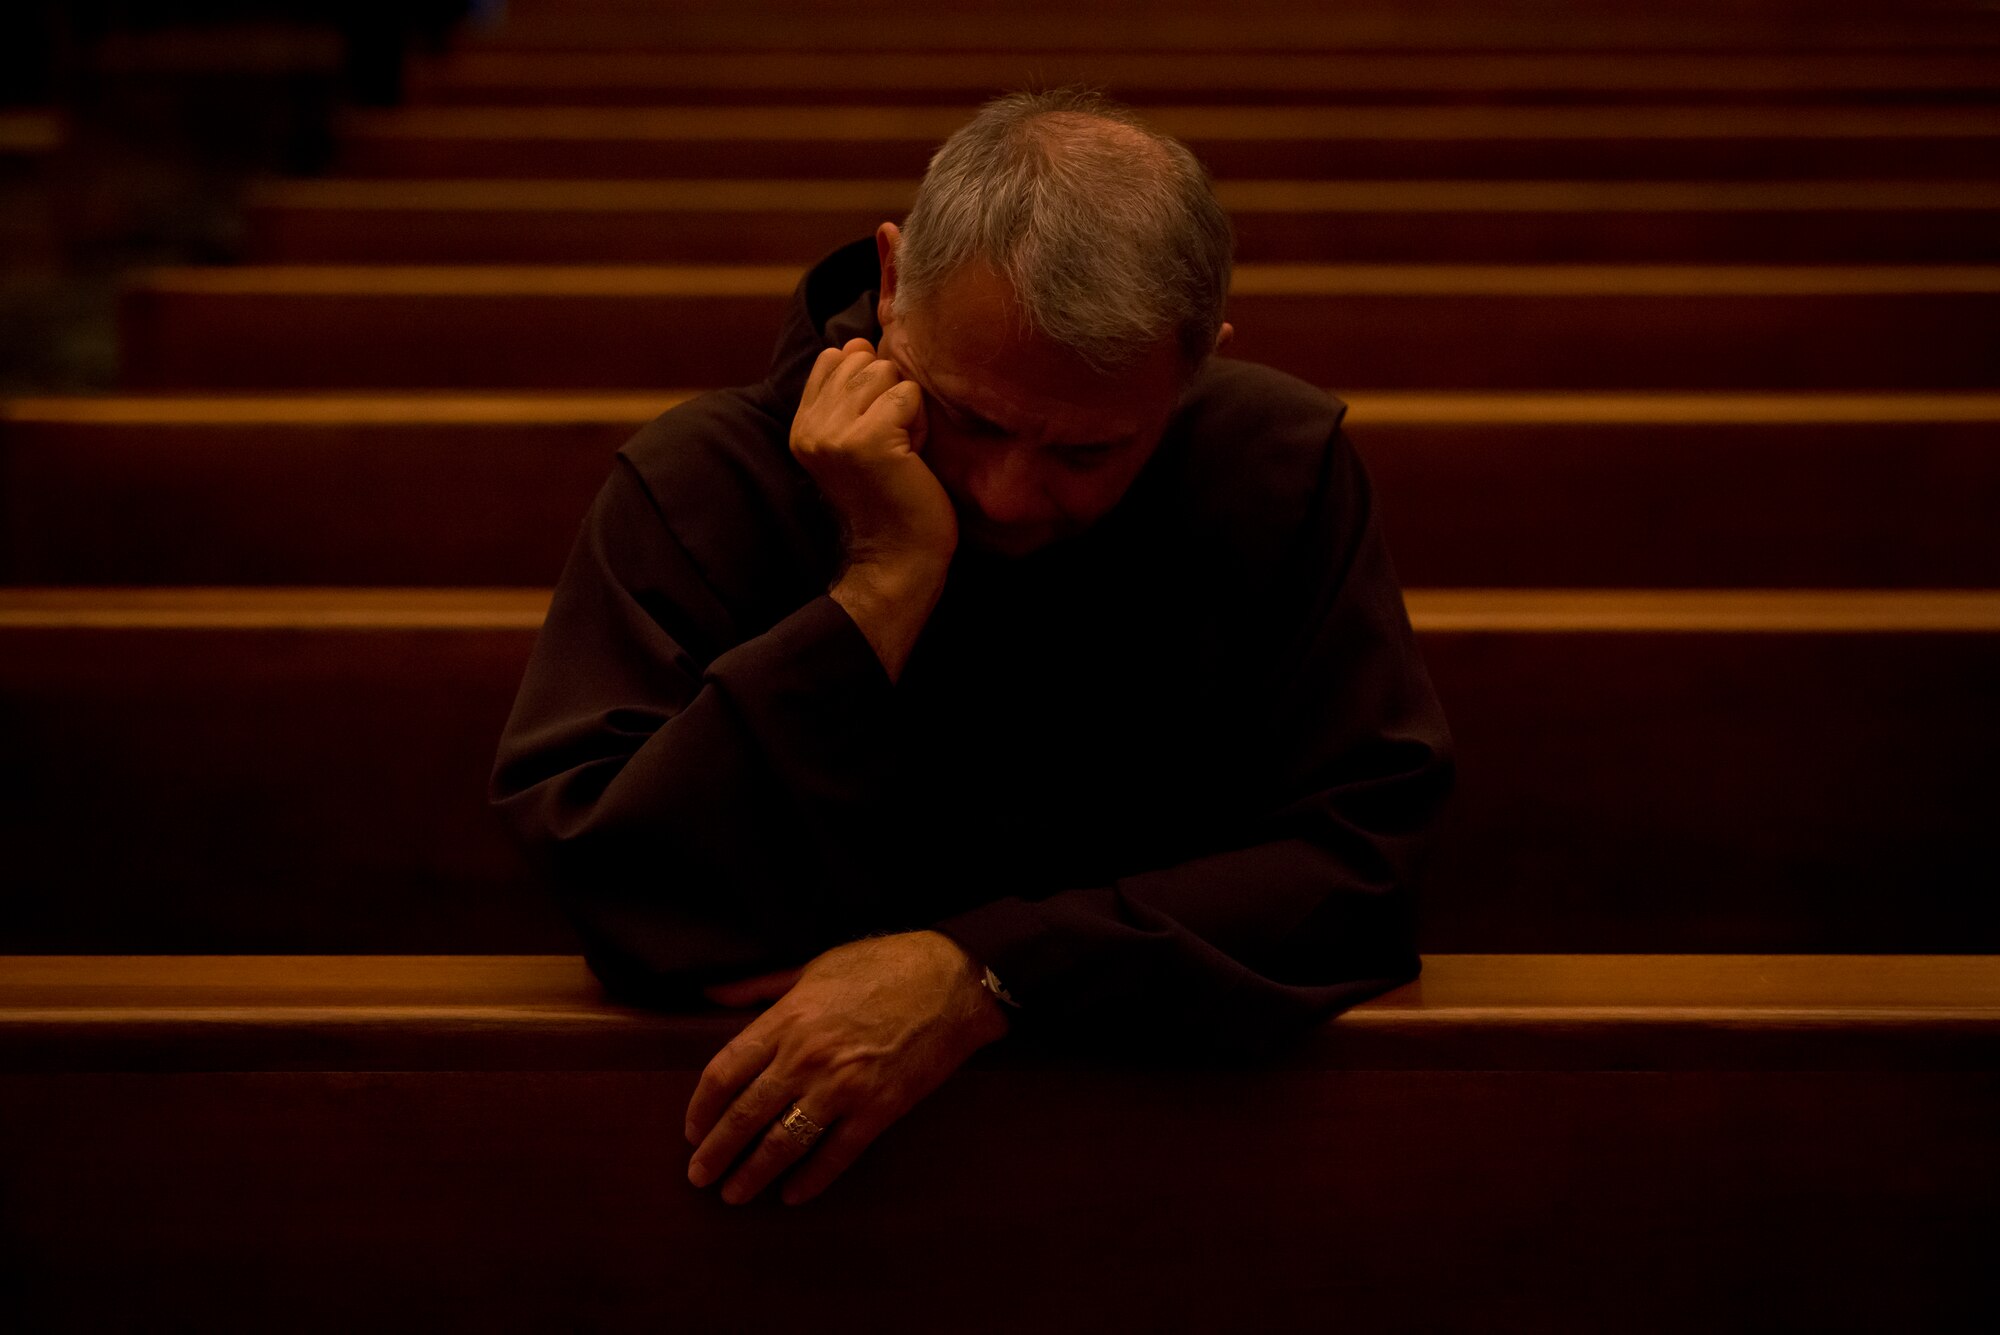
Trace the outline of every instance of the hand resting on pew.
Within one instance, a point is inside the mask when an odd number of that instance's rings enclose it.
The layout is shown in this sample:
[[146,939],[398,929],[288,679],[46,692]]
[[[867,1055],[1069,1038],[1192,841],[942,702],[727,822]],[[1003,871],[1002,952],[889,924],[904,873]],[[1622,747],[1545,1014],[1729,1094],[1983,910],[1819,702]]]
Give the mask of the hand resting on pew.
[[832,1127],[787,1181],[781,1197],[787,1205],[802,1203],[823,1190],[886,1128],[938,1087],[978,1049],[1006,1035],[1009,1021],[978,981],[979,972],[962,949],[938,932],[920,931],[862,939],[823,953],[801,969],[777,972],[703,990],[711,999],[739,1005],[770,997],[774,1003],[740,1032],[705,1068],[687,1113],[686,1137],[696,1148],[688,1178],[698,1188],[714,1180],[761,1134],[763,1138],[721,1189],[726,1203],[744,1204],[799,1159],[791,1134],[772,1125],[795,1101]]

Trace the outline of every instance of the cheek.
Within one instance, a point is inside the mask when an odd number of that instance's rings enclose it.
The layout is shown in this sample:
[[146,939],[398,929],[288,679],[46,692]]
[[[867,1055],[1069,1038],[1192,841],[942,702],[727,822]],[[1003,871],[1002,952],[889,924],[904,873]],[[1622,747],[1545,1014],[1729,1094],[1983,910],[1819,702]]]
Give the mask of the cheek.
[[952,433],[942,417],[927,414],[927,421],[920,455],[949,493],[956,497],[963,491],[962,482],[966,472],[966,442]]
[[1052,488],[1052,493],[1061,500],[1063,510],[1073,516],[1093,519],[1107,513],[1116,506],[1136,479],[1140,466],[1119,461],[1098,469],[1079,472],[1066,469]]

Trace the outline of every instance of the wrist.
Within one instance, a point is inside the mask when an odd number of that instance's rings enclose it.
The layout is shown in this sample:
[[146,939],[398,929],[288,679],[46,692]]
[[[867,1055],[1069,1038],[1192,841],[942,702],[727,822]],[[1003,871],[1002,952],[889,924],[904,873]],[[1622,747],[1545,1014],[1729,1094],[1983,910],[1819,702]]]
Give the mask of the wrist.
[[998,1040],[1011,1033],[1012,1023],[1007,1007],[987,985],[986,979],[990,971],[953,939],[934,929],[929,929],[931,934],[950,947],[950,951],[957,961],[965,984],[961,989],[967,996],[968,1023],[981,1046]]
[[949,562],[930,557],[858,560],[847,565],[828,593],[842,607],[867,639],[892,682],[899,679],[903,667],[943,589]]

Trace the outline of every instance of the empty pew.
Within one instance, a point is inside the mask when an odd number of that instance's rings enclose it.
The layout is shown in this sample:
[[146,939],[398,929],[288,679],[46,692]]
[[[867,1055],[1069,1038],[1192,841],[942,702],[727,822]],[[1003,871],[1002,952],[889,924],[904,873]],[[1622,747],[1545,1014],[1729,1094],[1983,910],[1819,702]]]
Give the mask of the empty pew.
[[1063,49],[1074,51],[1429,51],[1864,51],[1976,49],[2000,44],[2000,23],[1974,0],[1915,8],[1872,3],[1813,6],[1814,23],[1802,23],[1793,6],[1741,4],[1507,6],[1371,3],[1307,7],[1285,2],[1234,4],[1225,12],[1208,5],[1114,5],[1091,7],[897,5],[873,11],[894,20],[864,27],[797,20],[814,15],[813,5],[658,6],[512,0],[503,24],[466,26],[456,36],[457,49],[506,51],[674,49],[713,52],[732,50],[874,52],[1041,50],[1058,31]]
[[[1991,535],[2000,500],[2000,398],[1991,394],[1853,395],[1361,393],[1349,395],[1348,431],[1368,466],[1401,578],[1414,586],[2000,587],[2000,548]],[[0,583],[51,585],[546,585],[553,582],[616,446],[684,393],[617,394],[54,398],[0,402]]]
[[[1484,107],[1160,106],[1146,112],[1152,125],[1183,140],[1218,178],[1436,179],[1991,179],[2000,169],[2000,107],[1671,106]],[[939,144],[970,116],[969,107],[851,106],[777,107],[440,107],[354,113],[341,124],[335,172],[368,177],[585,178],[918,178]]]
[[50,110],[0,107],[0,383],[37,384],[47,365],[52,337],[50,312],[59,306],[63,247],[58,230],[58,156],[68,135],[62,116]]
[[[1460,788],[1422,895],[1426,950],[1990,951],[2000,947],[1999,862],[1986,833],[2000,801],[2000,710],[1982,706],[2000,677],[2000,592],[1682,591],[1411,589],[1407,602],[1461,755]],[[0,684],[10,761],[4,828],[14,891],[0,910],[0,949],[20,951],[570,950],[572,944],[484,805],[485,775],[547,601],[541,590],[274,589],[0,590]]]
[[51,109],[8,107],[0,109],[0,165],[11,171],[31,168],[62,147],[67,136],[63,115]]
[[[769,1194],[735,1208],[686,1182],[681,1115],[710,1056],[747,1023],[743,1013],[654,1014],[609,1004],[573,956],[0,958],[0,1177],[9,1187],[0,1240],[18,1272],[9,1308],[37,1331],[148,1327],[162,1314],[213,1331],[483,1328],[932,1330],[948,1308],[954,1329],[1071,1331],[1361,1328],[1686,1330],[1715,1316],[1820,1329],[1926,1327],[1980,1329],[1997,1313],[1982,1274],[1999,1171],[1990,1131],[2000,1113],[2000,961],[1987,957],[1439,954],[1420,980],[1361,1004],[1258,1062],[1153,1062],[1051,1051],[1014,1038],[981,1051],[812,1202],[785,1208]],[[884,1301],[882,1255],[897,1257],[894,1301]]]
[[639,425],[687,396],[683,391],[615,396],[330,396],[271,398],[58,398],[0,401],[0,582],[21,584],[196,585],[550,585],[558,575],[578,524],[610,466],[612,453]]
[[2000,84],[2000,51],[1977,48],[1937,51],[1376,51],[1314,50],[1290,43],[1285,50],[1134,51],[1018,50],[853,51],[831,60],[823,51],[678,49],[556,50],[461,49],[413,65],[407,83],[414,103],[478,105],[652,105],[664,100],[716,104],[967,103],[1014,88],[1080,84],[1114,89],[1122,100],[1143,104],[1198,98],[1217,103],[1627,102],[1694,101],[1798,103],[1991,99]]
[[[1318,381],[1362,388],[1926,389],[1990,387],[2000,366],[2000,268],[1973,266],[1840,267],[1244,265],[1235,271],[1228,310],[1238,332],[1230,352]],[[131,388],[482,387],[606,388],[749,383],[766,373],[772,338],[800,272],[793,267],[479,266],[275,266],[143,271],[126,286],[119,315],[123,378]]]
[[[1990,262],[2000,258],[2000,185],[1984,182],[1401,182],[1225,180],[1216,190],[1234,225],[1238,262],[1734,262],[1739,263]],[[243,257],[264,264],[807,263],[886,219],[901,220],[914,197],[915,183],[888,181],[525,181],[340,179],[265,183],[246,207]]]

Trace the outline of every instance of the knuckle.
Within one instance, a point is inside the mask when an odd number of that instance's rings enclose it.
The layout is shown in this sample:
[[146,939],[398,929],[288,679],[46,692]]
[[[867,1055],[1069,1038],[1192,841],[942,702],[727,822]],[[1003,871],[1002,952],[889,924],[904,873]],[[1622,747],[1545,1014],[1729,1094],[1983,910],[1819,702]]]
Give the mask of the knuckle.
[[747,1131],[755,1130],[755,1115],[738,1104],[725,1111],[718,1123],[718,1128],[730,1137],[736,1137]]

